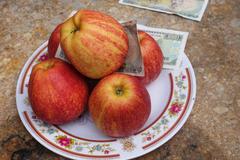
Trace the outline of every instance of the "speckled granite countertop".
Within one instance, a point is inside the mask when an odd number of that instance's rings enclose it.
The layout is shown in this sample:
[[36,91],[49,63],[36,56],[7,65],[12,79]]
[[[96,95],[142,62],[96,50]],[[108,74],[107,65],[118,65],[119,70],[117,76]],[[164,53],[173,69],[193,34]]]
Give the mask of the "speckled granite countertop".
[[195,22],[175,16],[145,10],[126,6],[118,4],[118,0],[83,0],[77,1],[59,0],[45,1],[29,0],[1,0],[0,5],[0,89],[0,160],[14,159],[25,160],[35,159],[46,160],[65,160],[65,158],[59,156],[46,149],[33,139],[21,122],[16,109],[15,94],[16,85],[18,74],[25,62],[28,58],[38,46],[48,39],[49,35],[56,25],[66,18],[70,12],[75,9],[84,8],[94,9],[108,13],[120,20],[136,19],[141,23],[151,26],[186,31],[190,32],[187,46],[185,51],[192,63],[197,77],[197,99],[193,110],[187,122],[177,135],[161,147],[150,153],[137,159],[142,160],[153,160],[166,159],[173,160],[229,159],[240,160],[240,0],[211,0],[201,22]]

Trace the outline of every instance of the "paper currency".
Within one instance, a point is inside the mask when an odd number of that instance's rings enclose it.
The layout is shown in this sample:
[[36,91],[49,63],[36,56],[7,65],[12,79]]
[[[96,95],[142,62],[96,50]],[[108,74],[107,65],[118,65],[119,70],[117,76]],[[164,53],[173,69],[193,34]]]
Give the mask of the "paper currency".
[[123,73],[135,76],[144,76],[144,66],[141,51],[137,33],[137,23],[134,19],[133,21],[123,22],[122,25],[124,28],[128,36],[129,43],[129,47],[127,56],[123,65],[118,71],[119,72],[123,72]]
[[207,6],[208,2],[208,0],[120,0],[119,3],[126,5],[132,6],[140,8],[147,9],[155,11],[162,12],[170,14],[175,14],[185,18],[197,21],[201,21],[201,19]]
[[163,68],[168,69],[174,69],[179,68],[181,63],[188,36],[188,32],[177,31],[165,29],[148,27],[143,25],[137,25],[138,29],[146,32],[149,34],[156,40],[160,47],[163,53],[164,58],[163,67]]
[[60,43],[55,54],[55,57],[63,60],[69,63],[71,62],[67,59],[67,58],[60,46]]

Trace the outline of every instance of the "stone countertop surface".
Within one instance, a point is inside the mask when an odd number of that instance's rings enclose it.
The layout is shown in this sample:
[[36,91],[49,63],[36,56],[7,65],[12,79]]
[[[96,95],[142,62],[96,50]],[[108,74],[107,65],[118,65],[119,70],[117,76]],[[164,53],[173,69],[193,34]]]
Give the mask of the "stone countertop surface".
[[188,120],[181,130],[169,141],[157,149],[141,157],[137,158],[139,160],[190,160],[221,159],[240,160],[240,0],[211,0],[201,22],[197,22],[189,20],[176,16],[136,8],[118,4],[118,0],[55,0],[49,1],[45,0],[41,1],[33,0],[0,0],[0,7],[0,91],[0,160],[6,160],[10,159],[17,160],[29,160],[33,159],[46,160],[64,160],[66,159],[50,151],[38,143],[27,131],[20,120],[16,107],[15,96],[16,84],[19,72],[28,58],[43,42],[47,40],[51,32],[57,24],[63,21],[73,9],[87,8],[102,11],[111,15],[120,20],[125,20],[136,19],[141,23],[150,26],[186,31],[190,33],[185,51],[191,62],[194,68],[197,80],[197,99],[192,112]]

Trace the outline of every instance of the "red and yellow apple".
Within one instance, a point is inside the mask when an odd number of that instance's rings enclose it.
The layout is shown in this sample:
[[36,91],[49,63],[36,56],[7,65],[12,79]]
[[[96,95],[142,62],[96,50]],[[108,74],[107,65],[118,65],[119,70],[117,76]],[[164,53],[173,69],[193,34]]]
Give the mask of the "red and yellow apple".
[[59,24],[54,30],[51,34],[51,35],[48,42],[48,53],[50,58],[56,57],[55,56],[55,55],[60,43],[60,36],[61,24]]
[[158,77],[162,69],[163,63],[163,55],[161,49],[158,44],[150,35],[143,31],[138,31],[138,35],[140,44],[140,47],[144,63],[144,67],[145,73],[144,77],[139,77],[140,81],[144,84],[146,85],[149,84]]
[[80,116],[84,110],[86,106],[88,99],[88,88],[83,78],[72,66],[65,62],[59,59],[51,58],[51,59],[41,62],[33,67],[30,78],[28,89],[29,99],[33,110],[38,117],[44,121],[53,124],[63,124],[73,120]]
[[101,79],[92,92],[89,99],[89,111],[92,118],[96,126],[109,136],[114,137],[124,137],[129,136],[137,132],[145,123],[150,115],[151,107],[150,97],[148,92],[143,84],[135,77],[119,73],[114,73]]
[[86,10],[82,9],[84,10],[79,10],[76,14],[67,20],[62,24],[60,36],[61,38],[60,43],[63,50],[65,54],[69,60],[78,71],[89,78],[98,79],[110,74],[115,71],[123,64],[128,51],[128,37],[120,23],[110,16],[100,12],[90,10]]

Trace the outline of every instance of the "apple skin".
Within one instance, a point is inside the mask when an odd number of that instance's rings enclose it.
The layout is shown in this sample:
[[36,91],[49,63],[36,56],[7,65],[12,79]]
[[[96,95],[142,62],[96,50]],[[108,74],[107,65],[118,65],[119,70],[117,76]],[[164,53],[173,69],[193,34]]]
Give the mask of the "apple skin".
[[151,110],[151,103],[149,94],[144,85],[135,77],[119,73],[114,73],[101,79],[97,85],[92,92],[89,98],[89,111],[91,116],[97,127],[101,130],[107,135],[113,137],[124,137],[132,135],[138,131],[144,125],[148,118],[150,114]]
[[54,30],[51,34],[51,35],[48,42],[48,50],[49,58],[51,58],[55,57],[56,52],[60,43],[60,32],[62,24],[59,24]]
[[110,16],[100,12],[89,10],[83,10],[78,11],[75,15],[70,18],[63,23],[61,29],[61,38],[60,43],[63,50],[66,56],[73,66],[81,73],[87,77],[94,79],[99,79],[103,77],[112,73],[122,66],[128,51],[128,37],[126,33],[120,23]]
[[148,85],[158,77],[162,69],[163,65],[163,55],[161,49],[158,44],[150,35],[143,31],[138,31],[138,35],[139,39],[141,52],[143,57],[144,64],[145,76],[143,77],[139,77],[139,79],[144,85]]
[[63,124],[71,121],[79,117],[84,110],[86,106],[88,99],[88,88],[86,83],[82,77],[72,66],[65,62],[59,59],[51,58],[51,59],[41,62],[33,67],[31,74],[28,89],[29,99],[33,110],[38,117],[44,121],[53,124]]

